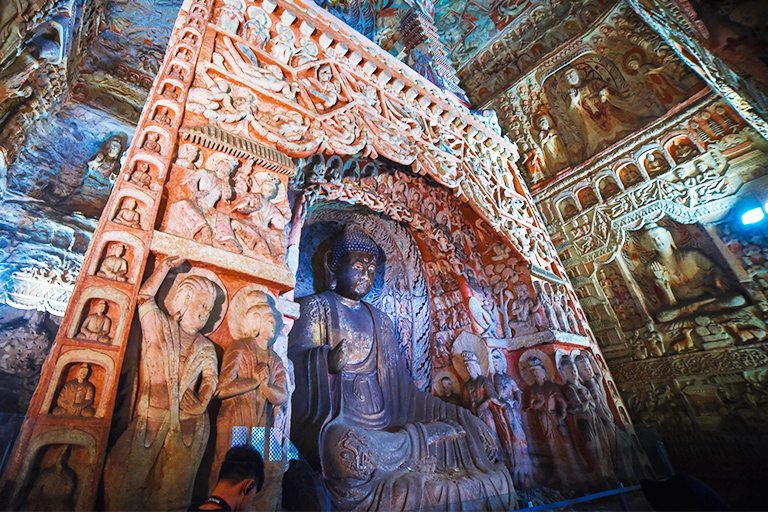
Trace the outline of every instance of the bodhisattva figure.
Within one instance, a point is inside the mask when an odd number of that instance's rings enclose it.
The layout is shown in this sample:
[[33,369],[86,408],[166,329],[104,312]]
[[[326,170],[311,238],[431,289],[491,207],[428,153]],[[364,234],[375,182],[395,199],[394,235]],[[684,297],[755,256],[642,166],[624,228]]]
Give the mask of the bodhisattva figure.
[[91,369],[89,363],[82,363],[78,368],[75,379],[66,382],[60,391],[56,399],[56,406],[52,411],[52,415],[86,417],[93,417],[95,413],[94,403],[96,390],[94,385],[88,381]]
[[[499,400],[492,382],[489,378],[483,375],[478,356],[470,351],[463,351],[462,356],[464,366],[470,378],[465,382],[463,390],[463,406],[480,418],[499,439],[504,438],[508,441],[509,435],[506,419],[503,415],[501,402]],[[499,450],[505,448],[505,444],[502,440]]]
[[574,435],[577,449],[591,474],[590,483],[598,488],[605,487],[612,483],[613,477],[610,444],[601,421],[596,412],[597,406],[596,400],[587,388],[579,382],[577,371],[570,357],[565,356],[560,363],[560,372],[565,382],[562,391],[567,403],[567,412],[572,415],[575,428]]
[[254,290],[246,295],[249,305],[240,321],[240,339],[233,341],[224,353],[218,388],[216,394],[222,401],[217,421],[217,433],[216,450],[211,475],[211,487],[218,479],[218,470],[228,449],[232,446],[232,427],[247,427],[249,431],[254,427],[266,427],[269,420],[274,418],[277,409],[287,404],[289,397],[288,387],[284,366],[272,348],[281,323],[275,314],[274,301],[264,291]]
[[331,290],[307,297],[301,304],[301,314],[289,336],[289,356],[296,367],[296,388],[293,401],[292,440],[315,468],[321,470],[333,503],[339,509],[394,510],[412,510],[431,507],[460,508],[462,502],[473,501],[472,508],[511,508],[514,503],[512,479],[504,466],[494,460],[497,448],[492,434],[482,422],[468,411],[445,402],[415,388],[401,359],[392,322],[385,314],[362,300],[372,288],[380,250],[374,241],[358,227],[351,225],[333,240],[326,261]]
[[566,420],[567,410],[567,403],[559,386],[550,380],[540,359],[533,357],[528,362],[529,371],[535,382],[530,388],[528,404],[525,410],[531,414],[531,431],[532,445],[528,446],[538,470],[538,483],[560,489],[579,490],[583,484],[582,471],[576,457]]
[[113,253],[105,258],[101,264],[96,275],[108,279],[121,282],[126,282],[129,268],[127,260],[123,256],[127,250],[123,244],[117,244],[113,250]]
[[658,288],[664,308],[655,315],[660,322],[669,322],[683,316],[699,311],[704,312],[735,308],[745,305],[744,297],[730,290],[725,281],[723,270],[714,262],[698,250],[679,250],[675,245],[672,236],[668,230],[655,224],[649,224],[641,240],[644,248],[656,253],[646,266],[647,274]]
[[590,361],[583,354],[577,354],[573,360],[577,369],[579,377],[584,386],[589,390],[591,395],[595,400],[596,407],[595,411],[603,426],[612,460],[612,465],[616,475],[622,482],[635,481],[633,465],[632,442],[631,437],[614,423],[613,416],[609,408],[606,392],[602,384],[602,377],[595,372]]
[[507,454],[508,464],[516,486],[528,489],[534,487],[533,467],[528,451],[528,443],[525,425],[522,414],[522,393],[519,387],[512,377],[506,373],[507,369],[507,361],[500,349],[493,349],[491,356],[494,370],[493,381],[499,400],[502,403],[510,434],[510,444],[504,447]]
[[136,211],[137,205],[136,199],[129,197],[123,201],[119,210],[114,219],[114,222],[130,227],[139,229],[141,228],[140,221],[140,214]]
[[95,306],[94,313],[89,314],[81,326],[79,331],[76,337],[90,341],[95,341],[101,343],[111,343],[110,333],[112,322],[106,313],[108,307],[106,301],[102,300],[98,300]]
[[138,394],[132,420],[109,453],[104,470],[105,502],[107,510],[185,510],[189,507],[194,480],[207,442],[210,428],[207,407],[218,383],[218,367],[214,345],[200,331],[208,322],[217,294],[217,287],[210,279],[197,275],[181,277],[175,291],[165,299],[168,314],[161,310],[156,301],[156,296],[169,271],[185,262],[179,257],[168,257],[160,263],[139,291],[138,308],[143,334]]

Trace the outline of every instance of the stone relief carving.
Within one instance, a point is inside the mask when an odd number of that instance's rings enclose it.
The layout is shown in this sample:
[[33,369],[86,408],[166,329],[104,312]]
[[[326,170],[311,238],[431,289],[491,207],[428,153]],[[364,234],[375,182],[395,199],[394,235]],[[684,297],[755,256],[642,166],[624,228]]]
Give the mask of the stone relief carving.
[[58,393],[55,399],[55,405],[51,412],[55,416],[94,417],[96,410],[94,406],[96,389],[89,379],[91,372],[91,366],[87,363],[82,363],[77,366],[76,375],[75,379],[67,381]]
[[138,204],[136,199],[131,197],[127,197],[122,200],[121,205],[113,220],[115,222],[136,229],[141,229],[141,216],[137,209]]
[[[139,295],[139,313],[143,333],[139,391],[132,420],[109,453],[104,470],[106,507],[110,509],[146,508],[151,509],[188,508],[192,489],[210,429],[207,408],[218,383],[218,365],[213,343],[200,332],[208,323],[223,288],[207,277],[198,274],[180,275],[165,300],[166,314],[158,305],[157,293],[170,270],[181,266],[183,259],[169,256],[158,264],[155,271],[142,285]],[[156,478],[156,471],[171,464],[176,470]],[[132,471],[125,473],[126,463],[130,465]],[[151,487],[147,479],[154,479]]]
[[123,257],[126,252],[126,247],[120,242],[110,246],[107,255],[101,263],[96,274],[97,276],[120,282],[127,282],[129,269],[128,261]]
[[34,479],[27,497],[22,506],[25,510],[73,510],[78,482],[77,475],[69,465],[69,461],[73,445],[52,445],[44,448],[43,460],[39,472]]
[[89,341],[93,341],[108,344],[112,342],[111,334],[112,321],[107,314],[109,306],[105,300],[97,300],[93,308],[93,312],[88,314],[82,324],[76,338],[80,338]]

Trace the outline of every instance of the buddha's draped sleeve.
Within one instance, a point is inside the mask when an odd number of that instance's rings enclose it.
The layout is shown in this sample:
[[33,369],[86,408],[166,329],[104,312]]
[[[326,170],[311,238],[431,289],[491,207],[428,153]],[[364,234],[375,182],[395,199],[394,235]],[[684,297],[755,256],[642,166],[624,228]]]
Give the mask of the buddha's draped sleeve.
[[295,385],[292,401],[291,441],[298,447],[300,453],[316,469],[320,469],[320,463],[318,449],[320,433],[323,426],[337,411],[338,405],[334,406],[334,398],[336,394],[332,393],[332,384],[329,376],[327,359],[330,348],[331,314],[328,299],[321,294],[305,298],[301,303],[300,316],[296,321],[289,336],[288,355],[294,365]]

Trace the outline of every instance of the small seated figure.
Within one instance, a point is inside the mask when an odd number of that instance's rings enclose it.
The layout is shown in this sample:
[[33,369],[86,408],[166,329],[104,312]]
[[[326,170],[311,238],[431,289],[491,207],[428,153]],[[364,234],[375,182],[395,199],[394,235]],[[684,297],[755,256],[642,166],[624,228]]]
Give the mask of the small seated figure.
[[159,142],[159,134],[155,132],[149,132],[146,136],[142,148],[147,151],[155,153],[160,153],[162,148]]
[[117,243],[115,247],[113,254],[106,257],[101,264],[99,269],[96,275],[108,279],[121,282],[126,282],[129,268],[127,260],[122,257],[126,251],[125,245]]
[[657,176],[668,170],[670,167],[667,161],[661,155],[656,152],[652,152],[654,153],[649,154],[645,162],[645,166],[646,170],[651,177]]
[[76,337],[90,341],[94,341],[102,343],[111,343],[110,333],[112,321],[106,314],[108,306],[105,300],[98,300],[95,306],[95,312],[88,315],[82,325]]
[[140,221],[140,215],[136,210],[137,206],[137,202],[134,198],[128,197],[122,203],[120,209],[113,220],[115,222],[130,227],[139,229],[141,228]]
[[606,178],[600,182],[600,193],[604,200],[606,200],[622,192],[621,190],[615,182],[611,178]]
[[66,382],[56,398],[56,405],[51,414],[59,416],[93,417],[96,411],[93,406],[95,398],[95,386],[88,381],[91,369],[89,363],[82,363],[78,368],[75,379]]
[[690,159],[698,153],[696,149],[693,144],[687,141],[683,141],[675,145],[673,150],[675,162],[679,164]]
[[171,122],[171,118],[169,116],[169,109],[163,106],[159,106],[157,111],[153,119],[156,122],[165,125],[170,126]]
[[332,242],[325,261],[330,290],[305,298],[301,304],[301,313],[290,334],[288,352],[296,370],[291,439],[313,467],[322,473],[332,503],[337,509],[403,510],[460,508],[462,501],[480,509],[509,509],[514,507],[514,490],[511,478],[503,464],[495,461],[497,446],[492,434],[482,421],[465,409],[447,403],[416,388],[401,360],[393,324],[388,316],[362,299],[371,291],[377,273],[380,250],[374,241],[356,225],[349,225]]
[[144,162],[139,162],[136,166],[135,170],[131,174],[129,180],[131,182],[142,188],[150,188],[152,181],[152,177],[150,173],[150,168],[148,163]]
[[675,245],[672,236],[668,230],[654,223],[647,226],[641,242],[644,248],[654,252],[655,256],[646,265],[646,273],[657,287],[657,291],[663,304],[663,309],[656,314],[657,320],[666,323],[685,315],[692,314],[697,311],[716,311],[744,306],[746,302],[743,296],[733,292],[725,282],[724,272],[717,264],[698,250],[679,250]]

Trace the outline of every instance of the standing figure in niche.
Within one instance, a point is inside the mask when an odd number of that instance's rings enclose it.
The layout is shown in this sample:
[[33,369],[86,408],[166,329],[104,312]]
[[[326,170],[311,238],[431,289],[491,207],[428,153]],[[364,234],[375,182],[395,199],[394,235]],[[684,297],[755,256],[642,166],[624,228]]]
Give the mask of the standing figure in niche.
[[130,227],[138,229],[141,229],[140,220],[140,214],[136,211],[137,205],[136,199],[129,197],[122,202],[121,207],[114,219],[114,222]]
[[573,417],[577,446],[593,477],[593,483],[598,484],[597,488],[605,487],[611,484],[613,479],[609,443],[601,422],[596,413],[597,404],[595,399],[587,388],[579,382],[577,371],[570,357],[566,356],[561,360],[560,372],[565,381],[562,391],[567,403],[567,410]]
[[123,256],[126,251],[125,245],[117,243],[112,254],[106,257],[101,264],[99,269],[96,275],[108,279],[120,282],[126,282],[129,268],[127,260]]
[[93,406],[95,398],[95,386],[88,381],[91,369],[89,363],[82,363],[78,368],[75,379],[66,382],[56,398],[56,408],[55,406],[51,414],[60,415],[82,417],[93,417],[96,411]]
[[626,101],[623,94],[612,85],[601,78],[597,73],[593,72],[591,77],[585,77],[582,70],[572,67],[565,72],[565,78],[569,86],[570,107],[580,121],[581,127],[581,134],[585,141],[587,156],[591,156],[609,144],[641,126],[642,120],[635,112],[637,107]]
[[[504,438],[508,445],[510,434],[509,429],[502,411],[502,405],[498,398],[492,382],[489,378],[483,375],[478,356],[470,351],[463,351],[462,356],[464,365],[469,377],[463,388],[463,406],[480,418],[499,439]],[[505,444],[502,440],[500,450],[505,449]]]
[[505,446],[502,438],[502,444],[507,456],[508,464],[516,486],[529,489],[534,486],[533,468],[531,459],[528,452],[528,443],[525,424],[522,413],[522,392],[512,377],[506,373],[507,367],[507,362],[506,358],[500,349],[494,349],[491,354],[494,371],[493,378],[493,383],[499,399],[503,406],[503,410],[509,430],[509,444]]
[[505,467],[494,461],[497,449],[493,435],[479,419],[466,410],[447,403],[416,388],[402,362],[392,322],[385,314],[362,300],[372,290],[380,250],[374,241],[357,226],[351,225],[332,241],[325,263],[331,290],[307,297],[301,304],[301,314],[290,334],[288,351],[296,369],[296,389],[293,401],[292,439],[316,470],[320,470],[334,506],[340,509],[409,510],[433,507],[446,508],[470,501],[485,509],[511,508],[514,503],[512,480]]
[[[281,323],[274,307],[274,300],[263,291],[250,290],[245,299],[247,308],[239,322],[239,339],[234,341],[224,353],[218,388],[216,394],[222,401],[217,421],[217,433],[216,450],[210,478],[211,487],[218,479],[218,469],[232,443],[232,432],[234,427],[246,427],[249,431],[254,427],[272,427],[277,409],[286,405],[289,398],[288,387],[284,366],[272,348]],[[230,315],[236,311],[233,303]]]
[[87,162],[88,173],[96,177],[109,178],[118,168],[120,161],[120,157],[124,149],[124,136],[117,135],[107,138],[101,145],[98,152]]
[[233,207],[233,211],[247,215],[247,219],[233,222],[233,229],[239,238],[245,250],[260,255],[269,255],[279,259],[285,257],[287,239],[286,226],[288,222],[288,211],[283,211],[272,201],[278,196],[280,183],[278,180],[268,178],[256,184],[258,191],[249,193],[244,197]]
[[[553,302],[553,299],[548,292],[548,288],[543,289],[541,282],[536,281],[534,285],[536,289],[537,293],[538,304],[541,309],[546,320],[546,326],[553,330],[562,330]],[[547,287],[550,283],[546,283]]]
[[528,404],[525,410],[531,414],[531,433],[533,444],[532,454],[540,476],[539,484],[557,488],[573,490],[580,489],[582,484],[581,469],[578,463],[566,421],[567,403],[559,386],[550,380],[541,359],[534,357],[527,362],[529,371],[535,382],[530,388]]
[[165,299],[167,314],[157,305],[156,296],[169,271],[185,261],[177,257],[168,257],[157,265],[156,269],[139,290],[138,309],[143,334],[138,394],[131,423],[118,439],[107,458],[104,470],[105,502],[107,510],[185,510],[189,507],[194,480],[207,442],[210,429],[207,407],[218,383],[218,365],[214,345],[200,331],[207,324],[217,296],[218,285],[200,275],[180,276],[175,291]]

